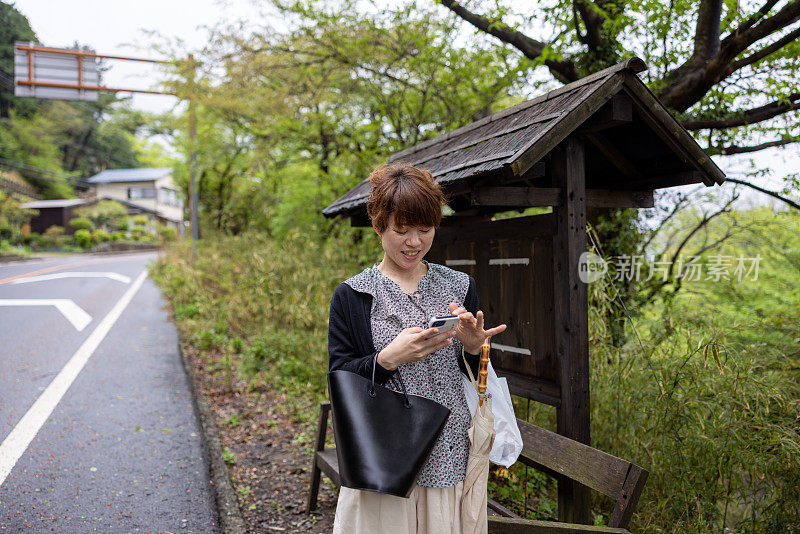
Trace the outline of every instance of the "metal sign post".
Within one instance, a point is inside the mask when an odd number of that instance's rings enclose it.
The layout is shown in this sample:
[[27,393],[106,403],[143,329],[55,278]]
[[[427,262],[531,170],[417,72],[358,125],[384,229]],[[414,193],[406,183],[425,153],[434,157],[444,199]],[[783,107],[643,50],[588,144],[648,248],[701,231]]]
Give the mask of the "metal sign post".
[[[14,68],[15,96],[66,100],[97,101],[99,91],[156,94],[176,96],[175,91],[156,91],[152,90],[108,87],[99,84],[99,70],[97,64],[97,59],[106,59],[141,62],[155,64],[174,64],[170,61],[99,54],[89,50],[53,48],[36,45],[32,42],[17,41],[15,45]],[[190,93],[187,98],[189,110],[190,168],[190,182],[189,186],[191,231],[193,245],[199,237],[197,217],[197,193],[195,185],[196,164],[197,154],[195,145],[196,131],[196,116]],[[189,58],[191,70],[189,85],[194,88],[195,68],[194,56],[190,53]]]

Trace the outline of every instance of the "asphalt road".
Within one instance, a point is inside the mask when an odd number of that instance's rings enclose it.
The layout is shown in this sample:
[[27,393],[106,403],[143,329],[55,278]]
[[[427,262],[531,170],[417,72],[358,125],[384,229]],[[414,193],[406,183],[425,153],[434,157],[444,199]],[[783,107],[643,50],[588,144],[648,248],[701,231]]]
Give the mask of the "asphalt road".
[[218,519],[198,420],[194,409],[190,387],[179,357],[177,331],[168,318],[160,291],[144,274],[155,253],[118,256],[73,256],[53,260],[0,264],[0,532],[65,532],[163,533],[218,532]]

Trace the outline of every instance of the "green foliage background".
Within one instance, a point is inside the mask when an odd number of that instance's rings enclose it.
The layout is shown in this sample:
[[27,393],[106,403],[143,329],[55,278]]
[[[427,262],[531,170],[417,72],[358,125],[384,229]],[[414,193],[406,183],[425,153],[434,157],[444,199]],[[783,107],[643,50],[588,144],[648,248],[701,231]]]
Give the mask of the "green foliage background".
[[[800,240],[794,230],[800,221],[797,214],[752,210],[730,214],[748,230],[727,242],[723,250],[703,253],[703,258],[720,253],[762,258],[757,280],[689,282],[668,305],[655,303],[642,310],[635,322],[643,347],[633,334],[624,346],[616,346],[604,321],[606,307],[619,306],[607,281],[591,284],[590,341],[593,446],[641,465],[651,472],[632,527],[637,532],[796,532],[800,523],[800,433],[800,388],[798,384],[800,328],[799,316]],[[185,341],[199,349],[210,372],[219,373],[233,386],[243,380],[252,387],[270,383],[287,411],[309,428],[325,395],[327,312],[332,291],[338,283],[380,258],[378,241],[361,230],[348,230],[349,235],[324,242],[304,232],[290,231],[282,241],[256,233],[202,240],[194,256],[185,243],[175,244],[151,271],[169,298]],[[528,517],[555,518],[555,485],[543,476],[518,465],[509,470],[493,469],[491,486],[494,496]],[[516,414],[551,429],[555,426],[554,409],[517,399]],[[593,510],[598,523],[605,524],[613,505],[596,496]],[[719,220],[708,231],[724,233],[727,222]]]

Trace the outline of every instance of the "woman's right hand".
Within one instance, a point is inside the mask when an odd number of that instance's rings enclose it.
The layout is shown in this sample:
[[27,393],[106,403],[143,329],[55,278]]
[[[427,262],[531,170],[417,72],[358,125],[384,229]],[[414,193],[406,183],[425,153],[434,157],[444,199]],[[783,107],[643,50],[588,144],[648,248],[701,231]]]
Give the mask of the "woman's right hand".
[[377,362],[387,370],[393,370],[402,364],[422,360],[433,353],[452,344],[453,329],[442,333],[436,328],[423,329],[419,327],[411,327],[403,330],[383,349],[378,353]]

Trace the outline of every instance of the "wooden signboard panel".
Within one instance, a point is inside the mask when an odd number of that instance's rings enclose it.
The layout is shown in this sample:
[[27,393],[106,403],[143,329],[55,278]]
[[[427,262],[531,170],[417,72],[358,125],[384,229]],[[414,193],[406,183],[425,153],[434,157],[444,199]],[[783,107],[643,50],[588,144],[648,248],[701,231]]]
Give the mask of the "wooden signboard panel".
[[[481,307],[490,326],[505,323],[508,327],[506,331],[492,339],[492,363],[498,374],[507,378],[510,390],[514,394],[556,406],[560,406],[559,370],[554,351],[552,239],[551,235],[529,235],[543,232],[522,230],[511,234],[490,231],[496,223],[485,221],[470,224],[477,232],[462,232],[445,222],[439,230],[426,259],[470,274],[476,281]],[[474,240],[475,234],[505,236],[479,241]]]

